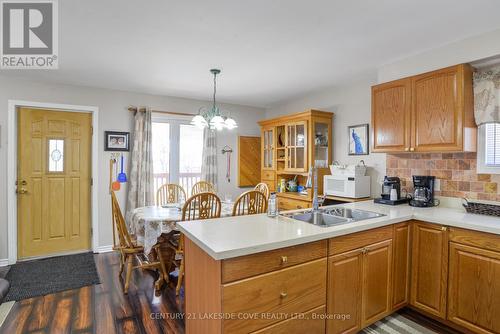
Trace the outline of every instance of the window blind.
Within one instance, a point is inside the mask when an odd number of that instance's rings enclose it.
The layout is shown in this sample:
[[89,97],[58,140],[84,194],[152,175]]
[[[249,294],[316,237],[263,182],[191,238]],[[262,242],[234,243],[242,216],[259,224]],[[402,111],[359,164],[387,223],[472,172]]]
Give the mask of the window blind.
[[489,123],[485,124],[486,129],[485,134],[485,165],[495,167],[500,167],[500,123]]

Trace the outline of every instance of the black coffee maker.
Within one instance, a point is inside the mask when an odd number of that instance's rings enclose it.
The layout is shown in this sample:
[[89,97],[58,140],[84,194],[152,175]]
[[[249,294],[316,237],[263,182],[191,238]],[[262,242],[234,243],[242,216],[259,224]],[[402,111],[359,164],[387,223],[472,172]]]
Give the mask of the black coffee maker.
[[414,193],[411,195],[411,199],[409,205],[416,207],[432,207],[437,205],[440,203],[434,199],[434,190],[435,176],[413,176]]

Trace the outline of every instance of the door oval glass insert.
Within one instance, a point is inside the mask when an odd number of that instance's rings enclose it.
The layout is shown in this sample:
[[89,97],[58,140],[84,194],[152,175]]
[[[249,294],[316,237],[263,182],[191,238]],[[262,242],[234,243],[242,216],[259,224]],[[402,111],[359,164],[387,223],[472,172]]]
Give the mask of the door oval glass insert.
[[48,170],[50,172],[64,172],[64,139],[49,139],[48,144],[49,163]]

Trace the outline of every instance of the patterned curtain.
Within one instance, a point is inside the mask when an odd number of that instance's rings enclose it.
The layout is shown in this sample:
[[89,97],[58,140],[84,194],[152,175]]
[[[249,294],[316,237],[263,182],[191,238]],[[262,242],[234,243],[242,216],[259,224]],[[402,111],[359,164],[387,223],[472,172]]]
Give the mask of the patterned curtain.
[[500,122],[500,65],[486,69],[477,71],[474,75],[474,96],[475,112],[474,110],[476,124],[479,125],[486,123],[496,122]]
[[127,211],[129,212],[138,207],[154,205],[153,174],[152,145],[152,114],[150,109],[139,109],[135,115],[135,120],[134,137],[131,158],[131,164],[128,191],[128,200]]
[[205,128],[203,137],[204,145],[202,159],[202,173],[201,180],[207,181],[211,183],[217,188],[217,151],[216,134],[216,130]]

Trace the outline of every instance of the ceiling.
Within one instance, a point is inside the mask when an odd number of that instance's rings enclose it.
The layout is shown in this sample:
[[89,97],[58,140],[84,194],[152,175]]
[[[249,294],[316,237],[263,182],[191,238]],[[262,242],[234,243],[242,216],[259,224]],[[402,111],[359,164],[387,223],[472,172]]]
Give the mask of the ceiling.
[[59,0],[60,53],[58,71],[2,71],[3,75],[12,75],[53,82],[100,87],[146,93],[202,99],[209,99],[212,87],[210,68],[217,67],[223,69],[219,82],[219,99],[225,102],[257,106],[268,106],[312,91],[339,84],[351,77],[376,69],[382,65],[431,48],[500,28],[500,0],[457,1],[453,0],[360,0],[356,1],[336,0],[258,0],[246,1],[224,0],[196,0],[186,1],[156,0],[141,1],[123,0]]

